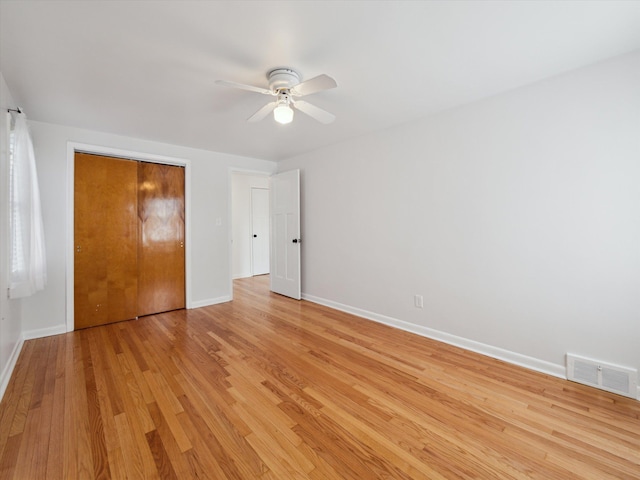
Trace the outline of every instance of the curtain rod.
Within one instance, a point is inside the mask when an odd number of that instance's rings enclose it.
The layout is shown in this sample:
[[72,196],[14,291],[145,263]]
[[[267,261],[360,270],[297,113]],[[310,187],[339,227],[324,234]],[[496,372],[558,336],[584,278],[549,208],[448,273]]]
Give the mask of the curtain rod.
[[15,109],[9,108],[6,110],[9,112],[15,112],[19,114],[23,113],[20,107],[16,107]]

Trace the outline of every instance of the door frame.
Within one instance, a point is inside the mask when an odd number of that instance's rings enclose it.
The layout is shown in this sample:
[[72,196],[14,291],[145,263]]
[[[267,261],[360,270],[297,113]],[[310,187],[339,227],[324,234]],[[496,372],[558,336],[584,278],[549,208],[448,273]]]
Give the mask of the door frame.
[[232,206],[233,184],[233,174],[239,174],[260,176],[270,178],[276,173],[276,170],[270,171],[247,169],[236,167],[228,167],[227,182],[228,189],[227,190],[227,218],[229,219],[228,238],[228,257],[229,273],[228,278],[230,295],[228,300],[232,301],[234,292],[233,285],[233,229]]
[[191,284],[191,268],[192,264],[191,249],[191,165],[189,160],[154,154],[68,141],[67,146],[67,209],[66,240],[66,332],[74,331],[74,240],[74,214],[75,156],[75,152],[100,155],[139,161],[185,167],[185,245],[186,249],[185,262],[185,279],[186,309],[192,308]]

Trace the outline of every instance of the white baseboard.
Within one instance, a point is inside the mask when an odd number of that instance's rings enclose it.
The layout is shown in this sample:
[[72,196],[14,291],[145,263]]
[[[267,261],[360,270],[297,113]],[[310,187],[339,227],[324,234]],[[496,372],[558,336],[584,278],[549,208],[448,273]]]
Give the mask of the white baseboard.
[[302,293],[302,299],[358,316],[370,320],[410,332],[422,336],[501,360],[536,371],[556,377],[566,379],[566,370],[564,365],[555,364],[507,350],[429,328],[361,309],[311,295]]
[[29,330],[23,332],[22,336],[24,340],[28,340],[38,338],[67,333],[66,323],[62,325],[40,329]]
[[16,343],[7,363],[1,374],[0,379],[0,401],[1,401],[8,386],[9,381],[13,372],[24,343],[24,339],[20,338]]
[[237,274],[233,275],[233,280],[239,279],[252,277],[253,276],[252,273],[245,273],[241,274]]
[[207,299],[198,301],[191,302],[190,309],[197,308],[228,302],[232,300],[232,298],[229,294],[225,296],[223,296],[211,299]]

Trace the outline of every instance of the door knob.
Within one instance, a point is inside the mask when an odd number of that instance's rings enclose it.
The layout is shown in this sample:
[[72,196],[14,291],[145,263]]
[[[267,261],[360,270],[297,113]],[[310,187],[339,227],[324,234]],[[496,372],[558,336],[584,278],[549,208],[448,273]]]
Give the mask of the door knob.
[[293,239],[292,242],[295,243],[301,243],[301,239]]
[[257,238],[257,235],[255,234],[254,233],[253,238]]

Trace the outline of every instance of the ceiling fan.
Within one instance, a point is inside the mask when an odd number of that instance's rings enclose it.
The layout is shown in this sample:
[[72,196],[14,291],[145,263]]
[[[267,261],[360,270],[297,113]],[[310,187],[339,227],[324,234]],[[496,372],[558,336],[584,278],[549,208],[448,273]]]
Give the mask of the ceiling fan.
[[337,87],[336,81],[327,75],[323,74],[302,82],[300,74],[291,68],[284,67],[271,70],[267,73],[269,88],[265,88],[223,80],[217,80],[215,84],[268,95],[275,96],[276,100],[265,105],[249,118],[248,122],[257,122],[263,120],[273,111],[275,120],[279,123],[286,124],[291,122],[294,114],[293,109],[297,109],[324,124],[328,124],[336,120],[334,115],[314,105],[302,100],[297,100],[296,97],[301,97]]

